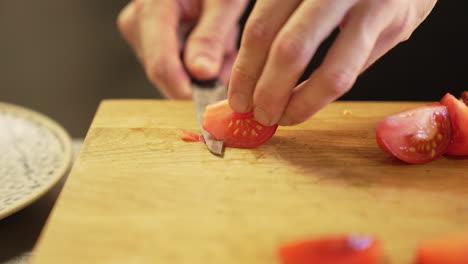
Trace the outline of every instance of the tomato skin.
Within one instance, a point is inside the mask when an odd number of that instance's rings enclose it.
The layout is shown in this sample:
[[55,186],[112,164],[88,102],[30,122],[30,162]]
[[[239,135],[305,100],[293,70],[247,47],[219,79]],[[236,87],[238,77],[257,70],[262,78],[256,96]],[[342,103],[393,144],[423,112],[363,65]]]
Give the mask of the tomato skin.
[[333,236],[311,239],[285,245],[279,248],[278,255],[282,264],[377,264],[381,259],[381,247],[378,241],[370,237],[358,236],[343,235],[339,236]]
[[218,140],[223,140],[225,146],[239,148],[253,148],[263,144],[271,138],[275,133],[278,125],[268,126],[262,125],[253,119],[253,113],[237,113],[233,111],[226,100],[221,101],[207,106],[203,120],[203,128]]
[[452,126],[452,140],[449,146],[448,146],[446,154],[451,155],[464,156],[468,156],[468,106],[465,104],[468,103],[468,92],[464,92],[461,100],[456,99],[454,96],[448,93],[442,98],[441,103],[447,107],[449,113]]
[[414,164],[420,164],[432,161],[444,154],[450,142],[451,136],[451,125],[449,115],[446,107],[438,103],[433,103],[428,105],[422,106],[389,116],[379,122],[376,129],[376,139],[379,147],[385,152],[407,163]]
[[423,242],[418,248],[416,257],[415,264],[468,264],[468,232],[457,234],[451,234],[441,237],[436,238]]

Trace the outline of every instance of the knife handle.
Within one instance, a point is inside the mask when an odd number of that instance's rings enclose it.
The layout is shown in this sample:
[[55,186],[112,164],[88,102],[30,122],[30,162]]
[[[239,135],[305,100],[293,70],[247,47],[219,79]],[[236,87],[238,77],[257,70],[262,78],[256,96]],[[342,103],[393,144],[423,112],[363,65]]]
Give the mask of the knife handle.
[[195,77],[190,76],[191,82],[196,85],[202,88],[215,88],[218,84],[220,79],[216,78],[205,80],[200,80],[193,78]]

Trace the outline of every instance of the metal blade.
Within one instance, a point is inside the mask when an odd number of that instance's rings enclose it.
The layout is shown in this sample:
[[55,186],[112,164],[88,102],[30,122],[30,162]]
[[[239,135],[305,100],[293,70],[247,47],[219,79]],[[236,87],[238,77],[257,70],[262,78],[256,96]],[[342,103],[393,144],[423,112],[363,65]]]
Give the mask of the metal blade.
[[193,99],[195,107],[197,117],[202,135],[210,152],[218,156],[222,156],[224,151],[224,145],[223,141],[216,140],[210,133],[203,129],[203,116],[207,105],[221,100],[225,99],[227,95],[227,91],[225,87],[216,79],[210,81],[200,82],[193,80],[192,83]]

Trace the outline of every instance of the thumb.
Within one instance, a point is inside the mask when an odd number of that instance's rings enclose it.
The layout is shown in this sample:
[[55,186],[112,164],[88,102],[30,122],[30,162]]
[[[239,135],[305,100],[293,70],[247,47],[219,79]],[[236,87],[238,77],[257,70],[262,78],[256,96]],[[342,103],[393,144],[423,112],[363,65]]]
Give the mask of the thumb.
[[237,22],[243,11],[247,2],[246,0],[204,0],[200,20],[190,35],[187,41],[184,54],[184,59],[187,68],[193,77],[201,80],[214,78],[219,74],[223,60],[225,50],[229,48],[227,44],[227,39],[232,31],[237,27]]

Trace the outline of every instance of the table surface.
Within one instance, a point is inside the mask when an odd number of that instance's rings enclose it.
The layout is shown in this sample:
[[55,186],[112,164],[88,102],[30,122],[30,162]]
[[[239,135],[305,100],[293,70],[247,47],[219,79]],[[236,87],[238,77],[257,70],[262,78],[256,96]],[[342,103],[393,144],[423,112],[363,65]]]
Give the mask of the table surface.
[[468,160],[443,157],[428,164],[411,166],[398,161],[379,150],[375,140],[375,126],[384,116],[421,105],[416,103],[337,102],[328,106],[306,123],[292,127],[281,127],[270,141],[255,149],[227,149],[223,159],[211,155],[203,144],[181,141],[179,135],[179,129],[198,130],[192,103],[186,102],[143,100],[114,100],[103,102],[99,108],[84,142],[78,158],[35,249],[33,260],[34,264],[89,263],[179,263],[268,264],[275,263],[275,250],[279,245],[298,239],[326,234],[347,233],[362,233],[376,236],[381,240],[390,263],[410,263],[418,243],[433,236],[468,228]]
[[[0,264],[26,264],[31,256],[33,247],[37,240],[39,235],[43,228],[45,222],[59,194],[68,175],[65,175],[58,184],[41,198],[29,206],[10,216],[0,220]],[[74,139],[73,142],[74,157],[76,157],[79,150],[82,144],[83,139]]]

